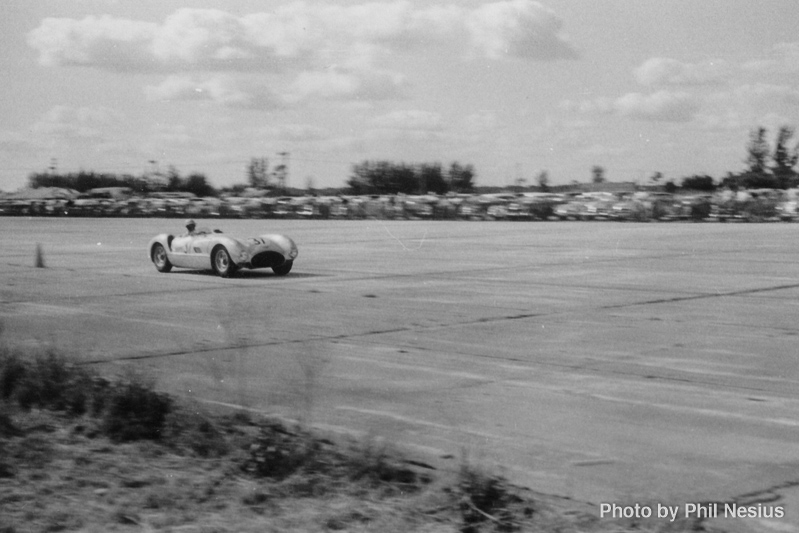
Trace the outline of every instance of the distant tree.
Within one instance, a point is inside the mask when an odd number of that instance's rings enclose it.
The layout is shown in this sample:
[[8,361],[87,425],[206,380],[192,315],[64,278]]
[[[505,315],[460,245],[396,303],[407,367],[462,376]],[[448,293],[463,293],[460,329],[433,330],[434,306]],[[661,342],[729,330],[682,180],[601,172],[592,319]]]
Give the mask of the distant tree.
[[222,188],[219,192],[224,194],[228,194],[234,196],[238,196],[242,194],[246,189],[248,185],[240,183],[238,184],[234,184],[230,186]]
[[799,143],[790,148],[789,144],[794,134],[794,128],[787,126],[782,126],[778,132],[772,157],[773,164],[771,168],[779,186],[784,189],[795,185],[797,181],[797,174],[794,168],[799,160]]
[[678,188],[674,181],[670,180],[664,184],[664,188],[665,192],[671,193],[675,193],[676,192]]
[[209,184],[205,175],[200,173],[191,173],[186,179],[183,187],[183,191],[192,193],[199,197],[215,196],[217,191]]
[[694,175],[684,178],[682,181],[682,188],[687,189],[701,191],[713,191],[716,187],[713,178],[707,175]]
[[542,192],[549,192],[549,177],[547,171],[541,171],[538,175],[536,179],[539,187]]
[[170,165],[168,169],[166,177],[167,181],[166,190],[170,192],[177,192],[183,190],[184,182],[179,172],[175,166]]
[[605,174],[605,169],[601,166],[596,165],[592,167],[592,182],[596,184],[603,183],[606,181]]
[[379,193],[383,194],[387,193],[392,194],[400,193],[409,194],[413,194],[419,192],[420,188],[420,179],[418,171],[411,166],[404,163],[396,165],[386,162],[380,162],[382,180],[375,185],[379,185]]
[[751,174],[763,174],[767,172],[768,168],[768,161],[770,150],[766,138],[767,129],[762,126],[750,132],[750,140],[747,149],[747,155],[746,162],[748,166],[748,172]]
[[120,179],[122,186],[128,187],[135,192],[142,194],[152,192],[151,187],[151,182],[143,177],[134,176],[129,174],[124,174]]
[[419,192],[423,194],[430,192],[438,194],[445,194],[449,188],[447,183],[444,178],[442,167],[441,163],[434,163],[432,164],[422,164],[418,166],[418,171],[420,187]]
[[[452,182],[452,178],[445,180],[441,163],[424,164],[413,166],[403,163],[394,163],[387,161],[365,161],[353,166],[351,175],[347,182],[348,187],[353,194],[416,194],[420,192],[430,192],[443,193],[448,191]],[[471,170],[468,166],[461,174],[455,177],[460,186],[467,187],[471,182]]]
[[470,163],[464,166],[454,161],[450,166],[448,173],[448,178],[450,190],[460,193],[471,193],[474,189],[474,184],[475,172],[473,167]]
[[260,190],[268,187],[268,162],[267,158],[251,158],[247,168],[247,179],[250,186]]

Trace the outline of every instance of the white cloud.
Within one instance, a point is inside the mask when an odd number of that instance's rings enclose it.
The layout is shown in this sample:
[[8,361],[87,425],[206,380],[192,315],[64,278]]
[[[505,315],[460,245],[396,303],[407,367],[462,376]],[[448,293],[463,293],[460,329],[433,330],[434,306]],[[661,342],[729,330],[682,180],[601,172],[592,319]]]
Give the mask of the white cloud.
[[66,140],[99,139],[103,137],[102,131],[104,127],[122,121],[123,118],[119,112],[103,107],[83,107],[77,108],[60,105],[52,108],[47,112],[32,126],[32,130],[36,133],[62,138]]
[[624,116],[646,120],[672,122],[685,122],[690,121],[698,107],[697,103],[691,95],[681,92],[659,91],[653,94],[645,95],[638,93],[629,93],[615,100],[613,104],[614,110]]
[[428,150],[446,138],[442,116],[439,113],[421,110],[398,110],[375,117],[370,121],[373,127],[365,133],[365,139],[372,141],[396,143],[392,148],[399,149],[401,145],[406,147],[410,145],[421,147]]
[[592,114],[615,114],[631,118],[653,121],[672,122],[687,122],[691,120],[699,107],[699,103],[695,97],[685,92],[673,92],[662,90],[651,94],[629,93],[615,99],[602,97],[591,100],[577,101],[565,100],[560,103],[560,108],[567,111]]
[[149,48],[158,31],[158,25],[153,23],[116,18],[108,16],[89,16],[81,20],[58,18],[47,18],[35,29],[28,34],[28,44],[39,52],[40,63],[47,66],[62,65],[87,65],[114,70],[143,69],[152,68],[155,60]]
[[[286,68],[335,63],[347,65],[352,61],[362,61],[365,53],[369,58],[381,48],[406,49],[410,43],[425,44],[427,53],[435,53],[430,47],[443,42],[443,38],[466,39],[489,58],[518,58],[548,60],[577,57],[575,50],[561,34],[562,21],[550,10],[531,0],[509,0],[490,3],[470,11],[455,5],[429,5],[417,7],[407,1],[363,3],[344,6],[296,2],[282,6],[273,11],[237,16],[221,10],[183,8],[171,14],[161,24],[107,16],[89,16],[82,19],[48,18],[28,34],[28,44],[38,51],[40,62],[45,65],[82,65],[115,70],[163,70],[188,69],[280,72]],[[455,45],[464,51],[467,42]]]
[[561,33],[562,22],[553,11],[532,0],[511,0],[487,4],[468,14],[466,24],[475,45],[490,58],[512,57],[542,60],[573,59],[578,56],[576,50]]
[[723,60],[695,63],[687,63],[669,58],[656,57],[648,59],[635,70],[635,77],[639,83],[646,86],[661,85],[708,85],[722,83],[730,73],[730,66]]
[[328,131],[323,128],[314,125],[304,124],[286,124],[277,126],[269,126],[259,129],[255,135],[260,138],[265,138],[270,140],[300,142],[321,141],[329,139],[330,135]]
[[420,110],[402,110],[392,112],[376,117],[372,122],[376,127],[386,129],[428,131],[436,131],[442,129],[442,116],[438,113]]
[[144,89],[148,99],[156,101],[168,101],[205,100],[214,102],[225,106],[256,109],[272,109],[282,107],[282,99],[271,91],[268,87],[261,83],[247,82],[227,76],[216,76],[202,80],[198,80],[189,76],[170,76],[157,86],[148,86]]
[[333,68],[325,71],[315,71],[303,72],[299,74],[290,88],[288,100],[301,100],[315,96],[332,99],[364,99],[371,100],[394,99],[403,97],[404,78],[398,74],[373,70],[369,71],[356,71],[339,68]]
[[250,59],[253,53],[247,49],[251,46],[241,36],[246,32],[239,18],[219,10],[180,9],[168,17],[159,28],[150,45],[153,56],[163,63],[198,64],[210,66],[217,62],[221,66],[239,59]]

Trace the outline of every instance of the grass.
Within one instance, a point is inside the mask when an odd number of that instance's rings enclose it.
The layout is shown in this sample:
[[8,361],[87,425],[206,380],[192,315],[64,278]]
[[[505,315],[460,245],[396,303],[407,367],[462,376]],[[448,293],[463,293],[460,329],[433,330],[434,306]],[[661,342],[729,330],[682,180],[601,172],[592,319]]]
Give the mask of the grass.
[[531,493],[510,484],[504,477],[464,461],[455,472],[442,471],[408,458],[379,438],[332,437],[316,433],[306,426],[241,413],[210,413],[200,404],[177,400],[156,390],[153,381],[133,372],[111,381],[51,350],[30,354],[4,347],[0,353],[0,533],[71,531],[104,532],[124,531],[255,532],[377,531],[386,533],[412,531],[430,532],[603,531],[642,528],[600,520],[575,502]]

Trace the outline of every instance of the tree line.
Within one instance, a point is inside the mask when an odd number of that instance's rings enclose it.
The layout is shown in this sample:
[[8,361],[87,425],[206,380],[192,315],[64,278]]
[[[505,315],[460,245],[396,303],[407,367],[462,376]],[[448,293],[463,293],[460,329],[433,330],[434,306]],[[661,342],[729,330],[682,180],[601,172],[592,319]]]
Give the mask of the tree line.
[[352,193],[357,195],[380,194],[424,194],[428,193],[445,194],[449,192],[468,193],[474,190],[475,171],[471,164],[463,165],[455,161],[445,170],[441,163],[426,163],[415,165],[403,163],[396,163],[383,160],[381,161],[366,161],[352,166],[352,174],[347,183],[348,187]]
[[201,173],[192,173],[185,177],[180,174],[176,168],[170,167],[166,175],[150,176],[136,176],[128,174],[118,175],[110,173],[100,173],[92,171],[82,171],[63,174],[48,172],[31,173],[28,179],[28,183],[31,188],[51,187],[65,188],[83,192],[98,188],[117,187],[126,187],[138,193],[143,194],[155,192],[189,192],[201,197],[218,195],[218,191],[209,183],[207,177]]
[[[267,158],[252,158],[245,170],[245,182],[220,189],[213,188],[204,174],[195,172],[183,177],[174,166],[170,166],[166,174],[153,173],[136,176],[128,174],[120,175],[83,170],[65,174],[57,174],[51,171],[30,174],[29,187],[57,187],[73,189],[81,192],[104,187],[126,187],[143,194],[160,191],[193,193],[198,196],[217,196],[222,193],[240,193],[248,187],[283,195],[289,192],[282,188],[288,170],[283,163],[270,170]],[[328,190],[334,193],[360,195],[381,194],[474,193],[476,173],[473,165],[453,162],[446,168],[440,163],[407,164],[383,160],[367,161],[353,165],[345,188]],[[782,189],[799,187],[799,173],[795,170],[799,159],[799,142],[794,141],[795,129],[789,126],[781,126],[777,133],[772,147],[768,140],[768,130],[763,126],[751,131],[746,149],[745,170],[738,172],[730,172],[717,184],[713,177],[705,174],[690,175],[682,179],[682,189],[711,191],[720,186],[735,190],[751,188],[773,188]],[[594,165],[591,170],[593,184],[606,182],[605,168]],[[537,177],[538,189],[544,191],[549,189],[549,174],[543,170]],[[667,191],[678,189],[672,180],[663,184]],[[651,179],[655,184],[664,176],[658,171]]]
[[718,187],[729,188],[733,190],[765,188],[774,189],[785,189],[799,187],[799,175],[795,168],[799,160],[799,143],[792,142],[796,130],[789,126],[782,126],[778,130],[772,146],[768,140],[768,130],[764,127],[758,127],[751,131],[746,149],[745,168],[739,172],[729,172],[717,184],[712,176],[705,174],[698,174],[685,177],[682,181],[682,188],[703,191],[713,191]]

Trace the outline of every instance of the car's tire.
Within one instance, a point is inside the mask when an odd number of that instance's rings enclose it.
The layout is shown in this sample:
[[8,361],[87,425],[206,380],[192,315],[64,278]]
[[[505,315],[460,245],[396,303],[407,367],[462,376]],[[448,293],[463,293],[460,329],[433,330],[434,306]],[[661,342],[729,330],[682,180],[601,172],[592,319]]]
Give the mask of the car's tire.
[[286,261],[282,265],[271,267],[274,273],[279,276],[284,276],[288,274],[291,270],[293,266],[293,261]]
[[224,246],[219,246],[212,251],[211,261],[213,269],[220,277],[227,278],[234,274],[236,270],[236,266],[232,261],[228,252]]
[[166,273],[172,271],[172,265],[168,258],[165,247],[157,242],[153,247],[151,253],[151,258],[156,268],[159,272]]

